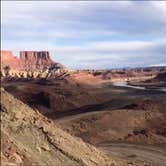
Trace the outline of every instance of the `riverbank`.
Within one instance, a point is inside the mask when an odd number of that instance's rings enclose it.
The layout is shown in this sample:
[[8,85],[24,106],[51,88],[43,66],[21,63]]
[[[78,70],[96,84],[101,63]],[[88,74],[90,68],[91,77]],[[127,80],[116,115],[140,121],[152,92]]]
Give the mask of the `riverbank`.
[[111,83],[115,86],[121,87],[125,87],[137,89],[144,90],[154,90],[166,92],[166,86],[162,85],[160,86],[156,86],[153,84],[146,83],[148,84],[145,83],[133,82],[131,82],[123,81],[125,82],[120,81],[122,82],[113,82]]

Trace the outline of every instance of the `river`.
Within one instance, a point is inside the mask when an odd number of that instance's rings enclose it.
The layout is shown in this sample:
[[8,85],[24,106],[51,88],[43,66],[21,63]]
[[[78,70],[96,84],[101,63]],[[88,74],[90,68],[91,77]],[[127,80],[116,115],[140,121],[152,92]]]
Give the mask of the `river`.
[[127,82],[123,81],[125,82],[113,82],[113,85],[116,86],[123,87],[127,87],[136,89],[145,90],[150,90],[161,91],[166,92],[166,87],[164,87],[153,89],[148,89],[145,87],[140,86],[136,86],[128,85]]

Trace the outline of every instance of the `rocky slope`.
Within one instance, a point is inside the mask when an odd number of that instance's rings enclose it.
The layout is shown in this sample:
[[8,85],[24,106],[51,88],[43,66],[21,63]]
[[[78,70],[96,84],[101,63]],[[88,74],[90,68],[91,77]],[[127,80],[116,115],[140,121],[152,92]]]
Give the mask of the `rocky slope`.
[[153,78],[142,81],[140,80],[136,81],[132,81],[128,82],[130,85],[137,86],[141,86],[145,87],[149,89],[155,89],[163,87],[165,88],[166,86],[166,72],[161,72],[159,73]]
[[154,81],[159,82],[166,82],[166,72],[161,72],[163,73],[159,73],[154,79]]
[[60,122],[65,130],[77,136],[82,138],[83,140],[92,144],[97,145],[103,142],[122,142],[140,144],[166,144],[166,130],[165,126],[166,126],[165,116],[166,116],[165,112],[161,112],[156,110],[150,111],[143,110],[137,109],[123,109],[111,111],[105,110],[105,112],[96,113],[92,114],[88,114],[84,116],[80,116],[62,121]]
[[[8,165],[35,165],[48,166],[53,165],[57,166],[62,166],[66,165],[71,166],[106,166],[121,165],[121,163],[113,161],[112,159],[92,146],[81,141],[81,139],[72,136],[68,134],[59,128],[56,124],[44,117],[37,111],[31,109],[31,108],[15,98],[11,95],[2,89],[1,90],[1,130],[2,134],[1,139],[2,142],[1,147],[1,164],[5,166]],[[122,165],[126,165],[124,161]]]

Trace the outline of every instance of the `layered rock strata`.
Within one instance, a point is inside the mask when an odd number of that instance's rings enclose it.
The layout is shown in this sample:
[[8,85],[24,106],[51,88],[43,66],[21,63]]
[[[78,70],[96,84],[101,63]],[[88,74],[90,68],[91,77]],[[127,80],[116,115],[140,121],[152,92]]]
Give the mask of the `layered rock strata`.
[[19,58],[15,57],[11,51],[1,51],[1,73],[0,71],[1,77],[7,77],[26,78],[42,78],[55,77],[58,75],[63,75],[67,73],[68,71],[64,66],[59,63],[55,62],[51,59],[48,51],[21,51],[20,54]]
[[20,54],[20,60],[22,67],[22,69],[27,70],[42,70],[47,68],[54,64],[54,63],[51,59],[49,53],[50,52],[44,51],[21,51]]

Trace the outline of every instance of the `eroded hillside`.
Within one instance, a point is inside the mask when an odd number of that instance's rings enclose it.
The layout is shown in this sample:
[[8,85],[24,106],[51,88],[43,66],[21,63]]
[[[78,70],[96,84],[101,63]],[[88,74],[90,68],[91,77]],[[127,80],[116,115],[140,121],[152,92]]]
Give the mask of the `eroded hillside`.
[[[59,128],[51,121],[44,117],[37,111],[32,110],[31,108],[15,98],[11,95],[2,89],[1,90],[1,130],[2,134],[1,141],[2,141],[1,148],[1,153],[2,165],[39,165],[43,166],[47,165],[64,166],[64,165],[71,166],[79,166],[83,165],[92,166],[101,166],[122,165],[119,163],[117,163],[103,153],[98,150],[92,146],[83,142],[79,138],[73,137]],[[125,165],[125,163],[122,164]]]

